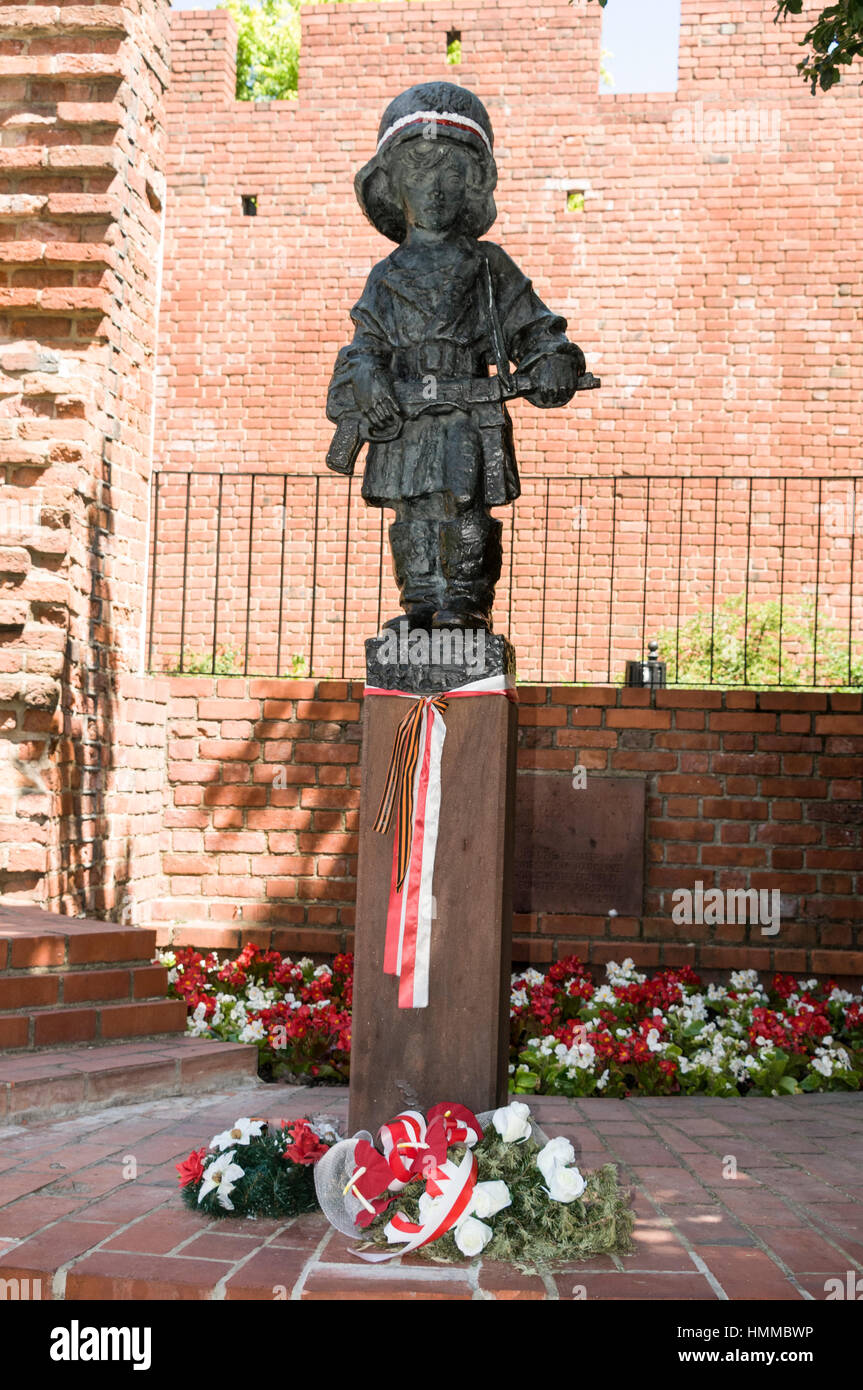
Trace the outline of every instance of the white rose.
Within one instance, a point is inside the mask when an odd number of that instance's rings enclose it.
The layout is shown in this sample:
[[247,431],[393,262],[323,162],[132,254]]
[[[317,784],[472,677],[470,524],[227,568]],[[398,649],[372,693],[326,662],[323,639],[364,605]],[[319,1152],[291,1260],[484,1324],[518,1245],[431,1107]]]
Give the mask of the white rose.
[[536,1163],[548,1184],[553,1170],[558,1167],[574,1163],[575,1159],[575,1154],[572,1144],[565,1138],[560,1136],[548,1141],[536,1157]]
[[506,1183],[501,1180],[476,1183],[469,1214],[481,1219],[487,1219],[511,1204],[511,1196]]
[[552,1200],[564,1203],[569,1203],[581,1196],[586,1187],[586,1182],[577,1167],[556,1167],[548,1180],[548,1193]]
[[466,1256],[471,1257],[480,1253],[492,1238],[493,1234],[492,1228],[483,1222],[473,1217],[469,1217],[460,1223],[455,1232],[455,1239],[458,1249]]
[[505,1143],[511,1143],[529,1136],[531,1129],[529,1118],[530,1113],[528,1105],[518,1102],[514,1102],[509,1105],[495,1111],[492,1122],[495,1129]]

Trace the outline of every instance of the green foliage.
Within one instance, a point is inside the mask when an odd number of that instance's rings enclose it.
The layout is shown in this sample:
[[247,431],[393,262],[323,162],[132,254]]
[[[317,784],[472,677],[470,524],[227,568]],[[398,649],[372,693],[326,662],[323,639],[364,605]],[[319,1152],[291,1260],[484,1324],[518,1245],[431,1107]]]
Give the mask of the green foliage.
[[[863,3],[859,0],[841,0],[823,9],[800,43],[810,48],[809,54],[799,62],[797,70],[809,82],[813,95],[820,88],[826,91],[841,80],[842,70],[863,54]],[[776,0],[777,6],[776,22],[790,15],[801,15],[803,8],[803,0]]]
[[238,32],[236,98],[240,100],[293,99],[297,97],[301,36],[300,5],[348,3],[348,0],[219,0],[218,7],[227,9],[236,21]]
[[297,93],[300,43],[300,0],[221,0],[219,7],[228,9],[237,24],[238,32],[236,97],[241,100],[295,98]]
[[304,678],[309,675],[308,659],[303,654],[293,654],[291,658],[291,669],[287,674],[287,678],[295,679]]
[[462,44],[460,39],[453,39],[448,43],[446,57],[447,63],[451,65],[457,65],[461,64],[462,58]]
[[[506,1261],[520,1267],[540,1268],[555,1260],[585,1259],[603,1253],[632,1251],[631,1234],[634,1222],[627,1195],[619,1187],[616,1168],[609,1164],[590,1173],[583,1196],[568,1204],[550,1200],[544,1179],[535,1161],[539,1146],[532,1137],[523,1143],[504,1143],[490,1124],[475,1151],[481,1181],[505,1181],[513,1202],[489,1220],[495,1234],[483,1252],[483,1259]],[[425,1187],[422,1182],[413,1182],[399,1194],[397,1204],[377,1218],[365,1232],[374,1244],[387,1245],[384,1228],[396,1210],[403,1211],[409,1220],[418,1221],[418,1201]],[[448,1263],[465,1262],[451,1231],[430,1245],[421,1247],[414,1253],[430,1260]],[[448,1157],[458,1164],[465,1152],[461,1145],[450,1149]]]
[[319,1210],[314,1185],[313,1166],[290,1163],[283,1158],[284,1137],[277,1131],[254,1138],[249,1144],[236,1146],[234,1160],[244,1171],[244,1177],[238,1181],[231,1195],[234,1210],[230,1211],[219,1204],[216,1190],[209,1192],[199,1204],[197,1196],[202,1183],[189,1184],[182,1189],[182,1199],[189,1209],[213,1219],[241,1215],[275,1219],[295,1216]]
[[863,685],[863,650],[853,648],[849,682],[847,635],[819,615],[817,623],[817,660],[813,677],[813,655],[816,649],[816,618],[814,598],[808,596],[786,600],[781,611],[778,599],[749,604],[747,613],[744,596],[734,596],[718,606],[712,616],[710,609],[700,610],[678,630],[666,629],[658,634],[660,657],[666,661],[668,684],[732,686],[771,686],[782,685],[844,688]]
[[567,194],[566,205],[567,212],[580,213],[584,212],[585,202],[585,196],[583,192],[579,191],[572,191]]
[[[801,41],[801,46],[808,46],[811,52],[797,64],[797,70],[810,84],[813,95],[820,88],[826,91],[841,80],[842,70],[863,54],[863,3],[859,0],[840,0],[822,10]],[[802,14],[804,0],[775,0],[776,6],[774,22]],[[609,0],[597,0],[601,7],[605,8]]]
[[214,665],[212,652],[201,653],[188,649],[184,649],[182,663],[180,656],[176,656],[174,665],[167,669],[165,674],[170,676],[230,675],[243,675],[242,657],[231,647],[217,646]]

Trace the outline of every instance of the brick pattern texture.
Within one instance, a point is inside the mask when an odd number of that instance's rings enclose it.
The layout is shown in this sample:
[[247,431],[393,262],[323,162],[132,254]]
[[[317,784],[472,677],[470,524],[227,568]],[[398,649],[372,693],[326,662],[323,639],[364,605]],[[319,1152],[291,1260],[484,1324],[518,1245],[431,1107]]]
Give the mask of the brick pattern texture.
[[[486,99],[497,133],[499,217],[492,233],[527,270],[548,303],[568,315],[573,333],[607,383],[598,402],[544,414],[518,404],[516,428],[524,469],[557,472],[577,459],[581,469],[819,471],[859,469],[855,443],[861,346],[858,333],[862,228],[858,212],[863,133],[854,79],[814,100],[794,70],[805,19],[773,27],[773,0],[682,0],[679,89],[675,94],[598,95],[601,7],[553,0],[539,8],[517,0],[481,3],[400,3],[312,6],[303,11],[299,100],[284,102],[234,102],[235,29],[225,11],[181,12],[172,15],[172,85],[168,102],[170,208],[167,216],[157,454],[163,467],[321,470],[329,431],[322,407],[335,353],[350,331],[348,316],[372,264],[393,248],[364,221],[353,197],[352,176],[371,155],[383,106],[396,92],[418,80],[456,80]],[[462,65],[445,63],[448,31],[462,33]],[[584,213],[566,213],[570,190],[585,192]],[[257,196],[257,217],[243,216],[242,196]]]
[[[234,101],[235,29],[224,11],[172,15],[172,85],[167,106],[169,203],[166,224],[156,448],[160,468],[195,472],[188,525],[184,478],[163,478],[154,668],[171,669],[181,651],[210,652],[219,536],[219,638],[251,673],[289,675],[295,654],[315,676],[361,674],[363,622],[378,600],[379,519],[342,480],[328,476],[319,495],[322,548],[313,577],[314,488],[301,475],[322,472],[330,431],[323,404],[335,353],[352,332],[348,316],[372,264],[393,248],[364,221],[353,196],[352,176],[371,154],[382,109],[395,92],[420,79],[455,79],[485,98],[497,130],[499,218],[491,233],[531,275],[543,299],[564,314],[604,387],[560,411],[512,407],[525,495],[504,517],[506,547],[515,546],[512,582],[506,565],[498,600],[531,679],[606,681],[607,634],[636,657],[649,638],[711,602],[742,594],[748,566],[750,604],[818,592],[821,611],[845,633],[850,616],[849,554],[853,529],[863,535],[863,487],[854,501],[848,479],[860,466],[857,438],[863,136],[854,81],[814,99],[794,69],[806,17],[776,27],[773,0],[683,0],[678,92],[631,96],[598,92],[601,9],[581,2],[406,3],[327,5],[304,10],[298,101]],[[562,643],[539,656],[543,565],[558,591]],[[749,532],[745,475],[809,475],[781,494],[778,482],[758,488]],[[214,470],[301,474],[284,485],[281,478],[226,480],[219,530]],[[187,538],[188,601],[182,630],[178,593]],[[462,35],[462,64],[446,65],[447,33]],[[574,678],[570,650],[577,616],[582,670]],[[617,553],[614,612],[608,606],[612,535]],[[384,564],[383,608],[395,604],[387,554]],[[659,473],[692,478],[685,499]],[[584,192],[583,212],[567,212],[569,191]],[[717,506],[724,520],[716,551],[711,532]],[[257,197],[257,216],[243,215],[243,197]],[[622,479],[615,515],[608,483]],[[349,614],[344,666],[341,614]],[[556,476],[549,497],[538,475]],[[279,584],[287,599],[279,628]]]
[[[593,777],[646,777],[645,912],[637,918],[572,915],[529,914],[516,917],[515,959],[542,965],[574,951],[598,967],[627,955],[643,966],[691,964],[707,971],[748,967],[851,976],[863,974],[863,716],[860,695],[650,691],[608,688],[524,686],[519,691],[519,765],[521,772],[587,770],[587,797]],[[176,678],[171,683],[167,765],[171,803],[165,814],[161,861],[168,893],[151,905],[161,942],[233,950],[250,941],[287,951],[331,952],[352,946],[359,799],[361,686],[357,683]],[[783,914],[778,936],[762,936],[759,925],[677,925],[672,920],[672,892],[699,882],[709,887],[780,890]]]
[[122,680],[139,667],[150,480],[157,287],[164,200],[162,98],[168,79],[166,0],[110,0],[99,5],[23,4],[0,8],[0,702],[0,891],[11,901],[34,901],[70,912],[130,913],[147,891],[155,863],[150,823],[154,786],[141,757],[152,724]]

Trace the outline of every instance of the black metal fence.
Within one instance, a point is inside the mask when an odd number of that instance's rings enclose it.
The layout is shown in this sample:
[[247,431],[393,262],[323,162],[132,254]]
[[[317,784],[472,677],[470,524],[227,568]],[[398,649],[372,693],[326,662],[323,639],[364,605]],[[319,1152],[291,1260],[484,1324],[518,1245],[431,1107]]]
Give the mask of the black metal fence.
[[[517,647],[520,680],[606,684],[621,681],[627,659],[645,659],[648,641],[658,640],[669,684],[696,686],[854,687],[863,685],[863,613],[860,563],[863,544],[863,477],[652,474],[632,476],[523,477],[523,496],[504,511],[504,565],[495,606],[495,624]],[[151,671],[362,677],[363,641],[399,610],[385,535],[390,514],[364,506],[357,483],[330,474],[161,472],[154,477],[150,534],[148,662]]]

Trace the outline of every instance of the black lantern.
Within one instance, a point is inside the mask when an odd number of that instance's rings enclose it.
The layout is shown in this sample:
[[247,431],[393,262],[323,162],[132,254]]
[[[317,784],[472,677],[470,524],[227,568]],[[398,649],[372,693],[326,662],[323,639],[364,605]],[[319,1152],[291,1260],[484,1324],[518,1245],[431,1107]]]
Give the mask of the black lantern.
[[627,662],[625,683],[627,687],[638,687],[661,688],[666,686],[666,663],[658,661],[658,643],[655,639],[648,643],[649,656],[647,661],[639,660],[631,660]]

